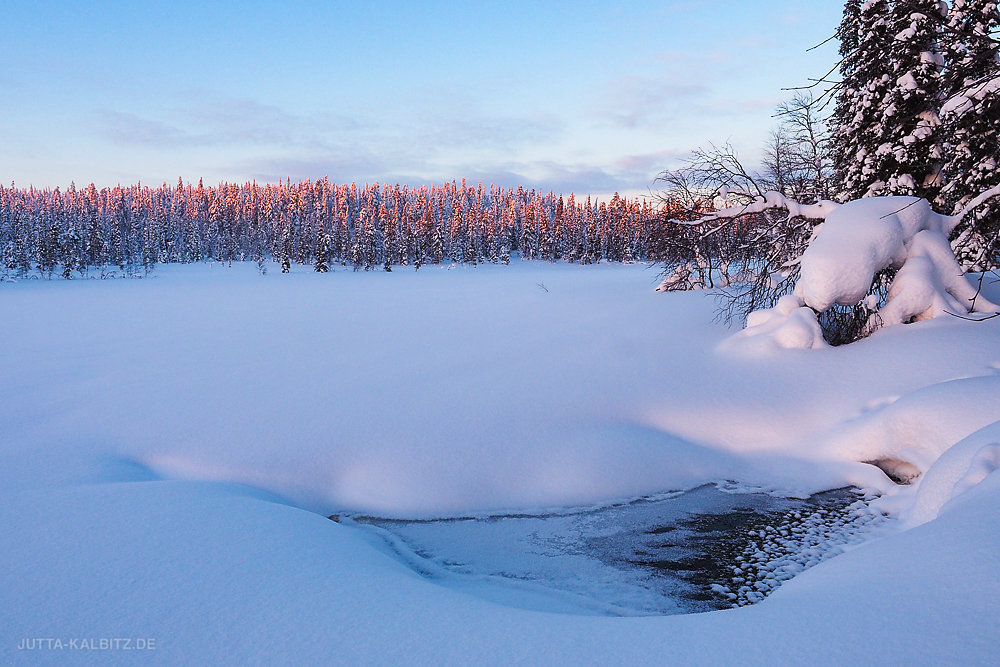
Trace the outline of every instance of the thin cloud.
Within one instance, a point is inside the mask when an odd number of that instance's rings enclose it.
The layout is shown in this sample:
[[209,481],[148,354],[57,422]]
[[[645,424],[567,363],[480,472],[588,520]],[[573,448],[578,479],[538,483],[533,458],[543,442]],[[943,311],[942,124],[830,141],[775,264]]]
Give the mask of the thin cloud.
[[316,180],[326,177],[336,183],[345,183],[354,182],[365,183],[382,182],[387,180],[384,175],[390,166],[384,160],[371,156],[348,156],[330,155],[300,158],[296,157],[271,157],[249,160],[237,165],[234,170],[239,173],[248,173],[252,179],[263,182],[276,182],[283,181],[287,178],[293,181]]
[[189,137],[178,127],[158,120],[141,117],[134,114],[102,109],[97,116],[98,132],[105,138],[117,144],[127,146],[170,147],[189,143]]
[[591,105],[593,112],[616,125],[628,128],[648,127],[660,124],[670,116],[705,98],[711,91],[705,84],[663,81],[645,77],[630,75],[608,83],[601,87],[602,93]]
[[360,123],[349,118],[333,114],[297,114],[289,112],[275,105],[261,103],[250,99],[220,98],[204,100],[182,111],[181,116],[186,123],[208,129],[215,140],[228,145],[266,146],[274,144],[315,147],[327,144],[329,135],[339,132],[356,131],[362,127]]
[[0,72],[0,87],[10,90],[19,90],[25,88],[25,83],[22,81],[11,77]]
[[[588,164],[567,164],[554,161],[508,162],[459,166],[445,170],[407,159],[388,159],[371,154],[328,154],[302,158],[290,156],[274,156],[242,161],[222,171],[249,174],[252,179],[262,182],[278,182],[289,178],[294,181],[327,177],[335,183],[401,183],[413,186],[464,180],[468,183],[514,188],[520,185],[542,192],[552,191],[559,194],[646,190],[653,179],[647,164],[653,162],[654,157],[625,156],[612,168]],[[621,168],[617,165],[635,165],[634,169]]]
[[657,173],[663,170],[667,164],[674,161],[683,156],[683,152],[672,150],[664,150],[650,153],[622,156],[613,162],[614,166],[620,170],[635,174],[646,173]]
[[330,146],[330,135],[358,128],[358,124],[333,114],[301,115],[289,113],[276,106],[240,99],[213,99],[200,101],[167,111],[158,117],[106,109],[96,112],[95,129],[98,135],[116,144],[144,148],[191,148],[206,147],[249,148],[275,146],[309,148],[313,149]]
[[[467,179],[471,182],[491,183],[506,187],[514,187],[521,185],[543,192],[553,191],[558,194],[611,192],[645,190],[652,181],[652,176],[644,166],[638,169],[624,169],[616,166],[611,168],[587,163],[563,163],[552,161],[537,161],[533,162],[500,164],[490,168],[478,170],[472,169],[466,172]],[[627,157],[615,162],[628,162]]]
[[337,165],[341,155],[358,152],[392,156],[405,164],[424,162],[456,151],[473,150],[491,154],[509,154],[528,144],[551,140],[562,133],[562,124],[547,115],[516,116],[484,112],[472,98],[459,96],[445,108],[426,100],[415,99],[375,115],[353,117],[334,113],[296,114],[277,106],[246,99],[203,99],[154,116],[104,109],[96,113],[95,131],[101,137],[118,145],[152,149],[223,148],[242,151],[259,149],[272,150],[280,147],[280,153],[305,164],[314,160],[309,155],[333,155],[331,163]]
[[[439,85],[419,90],[408,97],[385,118],[382,130],[385,135],[420,146],[423,154],[435,154],[453,149],[473,149],[489,152],[501,153],[513,151],[527,144],[553,140],[564,132],[564,124],[551,115],[531,111],[519,114],[499,113],[491,109],[484,109],[481,101],[466,91],[457,91]],[[440,104],[443,99],[449,102],[445,105]]]

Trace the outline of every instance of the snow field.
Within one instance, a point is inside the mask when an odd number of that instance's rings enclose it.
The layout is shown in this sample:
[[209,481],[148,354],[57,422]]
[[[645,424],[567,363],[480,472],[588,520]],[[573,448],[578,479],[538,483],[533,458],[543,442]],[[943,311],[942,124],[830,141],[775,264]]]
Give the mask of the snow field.
[[[1000,324],[943,318],[887,330],[838,350],[715,349],[731,332],[712,321],[713,305],[703,294],[655,294],[656,272],[641,266],[517,265],[414,272],[258,275],[254,267],[166,267],[147,280],[31,282],[0,286],[0,318],[5,324],[0,442],[0,662],[126,661],[136,656],[18,652],[23,637],[86,636],[156,637],[155,663],[293,660],[299,663],[553,664],[775,662],[842,664],[847,661],[989,662],[1000,639],[995,602],[1000,596],[1000,537],[994,527],[1000,488],[995,380],[1000,361]],[[671,617],[609,618],[538,612],[488,602],[422,579],[366,535],[324,518],[341,510],[395,516],[444,516],[510,509],[566,506],[653,494],[722,479],[796,495],[852,484],[883,493],[876,507],[902,519],[875,530],[880,535],[790,579],[759,604],[723,612]],[[759,550],[782,576],[817,555],[826,519],[803,517],[803,524],[761,538]],[[865,461],[890,455],[908,458],[924,472],[913,486],[897,487]],[[757,591],[756,550],[744,559]]]

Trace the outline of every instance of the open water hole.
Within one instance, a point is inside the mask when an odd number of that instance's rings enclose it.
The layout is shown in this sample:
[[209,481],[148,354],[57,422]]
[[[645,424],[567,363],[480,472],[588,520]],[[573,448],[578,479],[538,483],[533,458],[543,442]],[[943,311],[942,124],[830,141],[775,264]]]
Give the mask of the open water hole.
[[613,615],[657,615],[710,611],[757,602],[798,573],[866,539],[885,520],[856,489],[846,488],[823,492],[803,499],[742,490],[731,484],[707,484],[691,490],[598,507],[577,508],[541,513],[521,513],[428,520],[404,520],[355,515],[336,515],[330,518],[366,530],[422,576],[481,597],[518,607],[575,613]]

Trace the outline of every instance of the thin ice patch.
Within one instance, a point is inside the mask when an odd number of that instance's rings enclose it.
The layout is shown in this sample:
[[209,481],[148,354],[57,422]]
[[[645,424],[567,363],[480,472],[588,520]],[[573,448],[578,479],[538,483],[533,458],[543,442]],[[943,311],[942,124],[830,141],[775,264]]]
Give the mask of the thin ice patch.
[[842,551],[845,546],[862,541],[885,519],[852,489],[841,489],[804,498],[788,498],[765,492],[736,492],[732,484],[705,485],[686,492],[602,507],[565,510],[559,512],[413,521],[343,516],[336,518],[379,536],[394,554],[418,573],[438,583],[511,606],[567,613],[625,616],[679,614],[723,609],[758,601],[795,574]]

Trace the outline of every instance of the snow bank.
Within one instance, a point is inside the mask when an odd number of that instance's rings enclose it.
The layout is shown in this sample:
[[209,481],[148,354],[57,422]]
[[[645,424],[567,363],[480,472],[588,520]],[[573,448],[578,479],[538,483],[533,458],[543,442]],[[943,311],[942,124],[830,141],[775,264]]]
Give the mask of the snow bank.
[[816,453],[860,461],[888,459],[908,462],[925,474],[939,457],[965,437],[1000,418],[1000,375],[987,375],[937,383],[910,392],[891,403],[868,412],[833,429],[830,435],[816,445]]
[[1000,468],[1000,421],[996,421],[972,433],[945,451],[930,467],[919,482],[912,504],[902,512],[908,526],[920,525],[937,517],[945,505],[982,482]]

